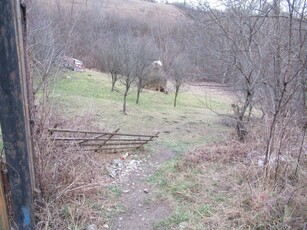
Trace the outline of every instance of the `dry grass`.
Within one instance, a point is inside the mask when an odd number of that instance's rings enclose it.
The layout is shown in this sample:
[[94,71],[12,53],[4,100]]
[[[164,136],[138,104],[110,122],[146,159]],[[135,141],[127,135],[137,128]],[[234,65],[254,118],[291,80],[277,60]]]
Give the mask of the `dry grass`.
[[85,152],[73,145],[66,148],[58,147],[50,138],[50,134],[47,128],[59,125],[63,128],[80,129],[95,129],[95,121],[91,115],[87,114],[67,121],[59,116],[54,116],[43,119],[37,119],[42,122],[40,128],[36,130],[36,154],[35,161],[37,178],[41,192],[36,201],[37,229],[84,229],[89,225],[94,223],[101,229],[104,224],[109,222],[111,214],[115,212],[120,211],[116,199],[116,195],[110,188],[110,181],[106,175],[104,165],[114,156],[90,152]]
[[[307,219],[306,206],[307,205],[305,195],[307,191],[306,187],[307,183],[306,178],[306,160],[302,165],[298,177],[294,178],[293,174],[296,167],[296,160],[298,151],[299,147],[293,148],[292,154],[288,153],[283,154],[285,161],[280,162],[280,169],[275,177],[277,162],[272,162],[268,166],[268,175],[264,168],[258,166],[258,161],[262,159],[263,146],[256,142],[254,138],[245,143],[232,142],[208,147],[201,149],[187,157],[185,164],[200,164],[203,172],[209,168],[216,168],[219,164],[218,174],[214,174],[220,182],[220,187],[216,193],[226,192],[234,197],[224,205],[222,212],[218,211],[212,218],[220,229],[229,225],[229,221],[233,227],[245,228],[268,229],[301,229]],[[288,143],[292,146],[296,146],[293,142],[290,144],[292,138],[288,138]],[[205,180],[199,182],[205,184]]]
[[262,158],[264,151],[264,124],[257,124],[258,129],[253,129],[256,133],[250,133],[249,138],[245,143],[230,140],[199,148],[180,159],[168,163],[152,178],[152,182],[160,187],[161,191],[157,197],[170,200],[175,210],[171,217],[163,221],[158,225],[171,229],[176,229],[181,221],[187,221],[192,229],[299,229],[303,229],[307,219],[307,201],[305,197],[307,191],[306,168],[307,164],[306,159],[301,161],[297,176],[294,176],[300,143],[297,139],[301,138],[299,128],[291,128],[287,139],[284,143],[292,147],[283,149],[282,156],[283,160],[279,164],[279,168],[276,172],[276,161],[271,161],[266,170],[263,166],[258,166],[258,160]]

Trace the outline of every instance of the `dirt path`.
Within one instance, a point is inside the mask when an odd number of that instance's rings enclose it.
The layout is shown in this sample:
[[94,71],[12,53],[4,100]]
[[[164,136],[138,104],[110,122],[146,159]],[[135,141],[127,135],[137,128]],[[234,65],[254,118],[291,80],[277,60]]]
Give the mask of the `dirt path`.
[[121,200],[125,207],[125,212],[115,218],[111,227],[112,230],[153,230],[156,223],[168,217],[171,213],[171,208],[165,203],[156,203],[151,200],[152,195],[152,190],[146,179],[154,173],[161,164],[176,155],[175,153],[168,150],[162,150],[152,156],[145,162],[143,160],[138,169],[133,171],[121,182],[118,185],[123,192]]

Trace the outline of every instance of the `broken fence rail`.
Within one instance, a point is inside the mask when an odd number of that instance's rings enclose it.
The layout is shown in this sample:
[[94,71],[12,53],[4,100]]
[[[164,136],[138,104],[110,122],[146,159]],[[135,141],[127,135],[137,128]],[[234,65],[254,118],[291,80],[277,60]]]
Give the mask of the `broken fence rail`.
[[52,140],[56,141],[59,145],[64,146],[69,146],[75,144],[81,147],[85,151],[95,151],[112,152],[116,152],[126,150],[137,149],[150,142],[154,140],[154,138],[158,138],[159,132],[154,135],[132,134],[123,133],[119,133],[119,128],[113,132],[106,132],[92,131],[82,130],[60,129],[48,129],[52,136]]

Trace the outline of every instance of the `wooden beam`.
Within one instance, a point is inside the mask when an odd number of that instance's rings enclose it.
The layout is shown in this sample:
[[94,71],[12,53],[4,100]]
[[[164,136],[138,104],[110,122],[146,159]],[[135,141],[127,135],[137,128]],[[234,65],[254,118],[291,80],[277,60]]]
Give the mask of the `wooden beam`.
[[103,145],[100,143],[101,144],[95,143],[91,144],[87,143],[82,145],[83,146],[110,146],[122,145],[126,146],[131,145],[136,145],[145,144],[148,142],[146,141],[142,142],[136,142],[126,143],[128,142],[122,143],[104,143]]
[[[98,135],[97,135],[93,137],[86,139],[88,138],[79,139],[84,141],[77,142],[79,143],[77,144],[81,144],[86,142],[90,140],[94,140],[107,135],[108,134],[100,134]],[[57,140],[55,137],[54,140]]]
[[[88,142],[95,142],[104,141],[108,140],[108,142],[113,141],[145,141],[152,141],[152,139],[151,138],[145,139],[138,139],[140,138],[130,139],[118,138],[114,139],[104,138],[95,139],[89,138],[69,138],[63,137],[65,138],[55,138],[52,140],[59,141],[76,141],[78,144],[82,144]],[[81,142],[77,142],[78,141],[83,141]]]
[[[7,209],[7,205],[6,198],[4,190],[4,185],[2,175],[1,176],[0,174],[0,229],[7,230],[9,230],[9,221]],[[2,170],[1,168],[1,175],[2,174]],[[2,163],[2,162],[0,163],[1,165]]]
[[110,150],[114,151],[119,150],[130,150],[138,148],[136,147],[113,147],[111,148],[100,148],[102,149],[95,148],[81,149],[84,151],[106,151]]
[[103,132],[95,131],[79,130],[62,129],[48,129],[49,131],[58,132],[76,133],[95,134],[104,134],[118,136],[128,136],[145,137],[159,137],[156,135],[145,135],[133,134],[117,133]]
[[21,20],[25,18],[21,14],[21,8],[20,1],[16,0],[0,0],[0,7],[1,11],[0,18],[0,68],[1,72],[0,83],[0,106],[1,110],[0,117],[6,159],[8,166],[8,172],[11,189],[11,194],[14,216],[14,220],[19,230],[26,230],[35,229],[34,224],[33,191],[34,189],[34,173],[32,161],[32,153],[33,149],[31,137],[27,94],[25,82],[26,82],[25,55],[23,40],[22,25]]

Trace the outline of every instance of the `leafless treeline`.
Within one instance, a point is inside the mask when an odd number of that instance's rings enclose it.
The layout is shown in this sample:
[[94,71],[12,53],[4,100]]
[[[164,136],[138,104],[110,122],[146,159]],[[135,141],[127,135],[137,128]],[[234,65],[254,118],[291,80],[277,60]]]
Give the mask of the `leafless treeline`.
[[[123,95],[123,111],[126,112],[126,98],[131,92],[131,86],[135,85],[137,89],[137,99],[135,103],[139,103],[141,92],[148,81],[150,65],[154,60],[161,60],[164,74],[173,79],[176,90],[176,101],[179,89],[184,79],[188,77],[185,70],[189,68],[186,61],[189,54],[187,50],[187,40],[184,35],[187,28],[182,20],[176,24],[172,22],[148,22],[133,18],[120,18],[104,10],[109,1],[93,1],[81,7],[74,1],[67,3],[60,2],[48,3],[43,0],[34,0],[28,3],[29,29],[29,49],[31,64],[31,69],[34,73],[34,94],[39,90],[49,85],[61,68],[60,63],[64,56],[71,56],[82,59],[87,66],[99,69],[110,74],[112,82],[112,91],[117,91]],[[124,86],[124,90],[115,87],[117,82]],[[177,66],[181,66],[181,71],[176,71]],[[155,79],[160,79],[164,76],[156,76]]]
[[[266,125],[266,163],[272,154],[280,154],[289,127],[301,127],[303,138],[306,127],[306,71],[307,49],[306,40],[307,32],[306,9],[306,0],[248,0],[218,1],[221,10],[213,9],[206,2],[190,8],[186,4],[180,7],[186,16],[185,20],[179,20],[177,24],[159,22],[149,23],[131,18],[121,19],[105,11],[105,7],[108,1],[92,1],[84,7],[77,8],[74,1],[66,5],[59,2],[48,6],[43,0],[34,0],[29,5],[29,52],[35,79],[34,95],[41,87],[47,87],[55,73],[59,71],[58,63],[63,55],[79,57],[90,67],[94,67],[111,74],[112,90],[123,94],[123,111],[126,111],[126,98],[131,92],[131,88],[134,84],[137,89],[137,103],[139,103],[141,92],[146,82],[148,67],[154,60],[162,60],[165,75],[174,82],[175,94],[174,107],[180,87],[184,81],[215,81],[221,83],[238,96],[238,101],[232,105],[236,122],[236,128],[239,140],[244,141],[248,130],[250,120],[262,120]],[[124,87],[115,87],[120,82]]]
[[200,50],[195,57],[195,62],[204,62],[203,66],[198,65],[209,79],[223,83],[238,95],[239,101],[232,105],[237,123],[237,132],[239,139],[243,141],[248,131],[247,124],[251,117],[253,108],[255,109],[256,119],[260,119],[266,124],[264,142],[265,148],[265,166],[269,161],[271,157],[278,159],[289,149],[288,139],[290,134],[288,131],[293,127],[299,127],[298,139],[304,144],[306,125],[306,112],[307,50],[306,38],[307,34],[306,7],[306,0],[243,1],[237,0],[235,1],[219,1],[224,8],[223,12],[213,9],[206,3],[200,4],[198,10],[192,10],[191,16],[195,23],[194,32],[196,37],[201,38],[193,42],[191,49]]

